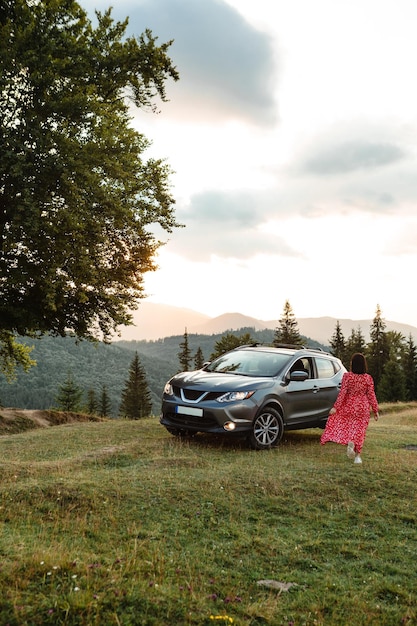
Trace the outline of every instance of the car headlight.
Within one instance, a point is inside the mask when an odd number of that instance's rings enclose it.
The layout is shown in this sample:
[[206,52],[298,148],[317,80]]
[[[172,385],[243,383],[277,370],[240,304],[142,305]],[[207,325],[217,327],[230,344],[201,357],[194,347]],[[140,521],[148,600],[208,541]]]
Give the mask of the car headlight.
[[224,402],[230,402],[241,401],[250,398],[256,391],[234,391],[232,392],[228,392],[217,398],[216,401],[221,403]]
[[169,395],[173,395],[173,388],[171,383],[167,382],[164,387],[164,394]]

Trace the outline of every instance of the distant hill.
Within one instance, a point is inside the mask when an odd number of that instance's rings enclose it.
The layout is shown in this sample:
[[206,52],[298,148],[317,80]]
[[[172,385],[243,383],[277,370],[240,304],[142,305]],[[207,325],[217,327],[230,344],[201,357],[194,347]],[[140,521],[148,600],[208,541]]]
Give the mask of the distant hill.
[[[236,312],[223,314],[213,318],[201,313],[188,309],[144,301],[140,305],[139,309],[133,313],[135,326],[121,328],[121,340],[155,340],[176,335],[183,335],[186,327],[188,333],[211,335],[244,328],[252,328],[256,330],[275,329],[279,323],[279,319],[267,321],[261,320]],[[301,335],[311,338],[325,345],[329,345],[330,340],[335,330],[337,319],[330,317],[320,317],[318,318],[297,318],[298,327]],[[357,330],[359,326],[366,341],[369,341],[369,330],[373,319],[364,320],[338,319],[345,338],[350,336],[352,329]],[[407,337],[411,334],[417,342],[417,327],[392,321],[386,321],[387,329],[400,332]]]
[[209,316],[186,308],[171,306],[143,301],[139,306],[138,310],[132,312],[134,325],[121,327],[121,339],[126,341],[149,340],[156,340],[175,335],[183,335],[186,327],[189,332],[194,332],[193,328],[203,324],[211,319]]

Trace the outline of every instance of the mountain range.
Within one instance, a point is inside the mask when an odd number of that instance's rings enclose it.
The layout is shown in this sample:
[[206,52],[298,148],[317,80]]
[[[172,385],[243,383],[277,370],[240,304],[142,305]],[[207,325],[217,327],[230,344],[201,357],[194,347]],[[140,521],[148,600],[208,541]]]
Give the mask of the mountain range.
[[[274,329],[279,325],[279,319],[266,321],[257,319],[237,312],[227,313],[214,317],[189,309],[143,301],[137,310],[133,312],[134,325],[121,328],[120,337],[114,339],[119,339],[127,341],[156,340],[176,335],[183,335],[186,329],[188,334],[198,334],[209,335],[238,330],[242,328],[254,328],[255,330]],[[352,329],[356,330],[360,328],[365,340],[369,342],[369,330],[372,323],[372,319],[355,320],[351,319],[338,319],[331,317],[320,317],[316,318],[296,318],[300,334],[328,346],[338,321],[346,340],[350,336]],[[417,327],[393,321],[384,320],[386,324],[386,330],[398,331],[408,338],[410,334],[417,342]]]

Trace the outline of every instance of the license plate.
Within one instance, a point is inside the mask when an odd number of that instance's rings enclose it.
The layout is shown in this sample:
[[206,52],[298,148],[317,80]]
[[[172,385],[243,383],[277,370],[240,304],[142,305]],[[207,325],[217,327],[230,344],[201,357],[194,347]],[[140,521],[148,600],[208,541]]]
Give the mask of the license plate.
[[180,414],[194,416],[202,417],[203,415],[203,410],[200,408],[190,407],[180,406],[176,406],[175,410],[177,414]]

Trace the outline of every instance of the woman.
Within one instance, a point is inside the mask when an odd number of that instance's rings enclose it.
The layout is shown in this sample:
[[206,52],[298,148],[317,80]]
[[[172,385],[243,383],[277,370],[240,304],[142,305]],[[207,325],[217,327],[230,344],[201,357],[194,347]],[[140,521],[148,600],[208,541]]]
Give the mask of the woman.
[[363,463],[360,456],[370,418],[370,408],[373,412],[376,421],[379,416],[379,409],[377,400],[375,395],[373,379],[367,372],[367,366],[365,356],[360,353],[355,353],[351,360],[351,371],[343,375],[341,387],[338,397],[332,409],[325,429],[321,438],[322,445],[329,441],[347,445],[347,456],[354,459],[354,463]]

